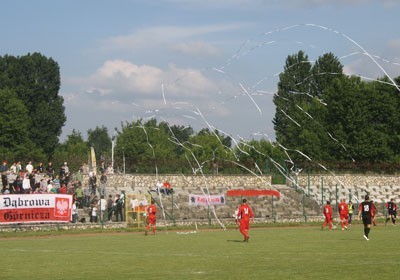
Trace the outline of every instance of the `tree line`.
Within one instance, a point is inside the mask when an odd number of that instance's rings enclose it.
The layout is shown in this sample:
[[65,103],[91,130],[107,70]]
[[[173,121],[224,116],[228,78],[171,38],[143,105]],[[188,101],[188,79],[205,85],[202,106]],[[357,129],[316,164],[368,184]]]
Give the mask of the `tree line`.
[[[104,125],[87,131],[87,140],[83,139],[81,132],[75,130],[60,144],[59,137],[66,120],[63,98],[58,94],[60,86],[60,71],[57,62],[38,53],[17,57],[7,55],[0,58],[0,96],[3,104],[0,108],[0,152],[3,159],[41,162],[52,161],[57,166],[67,161],[73,170],[79,168],[83,162],[88,162],[89,148],[94,146],[98,163],[111,164],[112,141],[115,141],[114,156],[116,170],[132,173],[182,173],[186,174],[215,173],[260,173],[270,172],[281,173],[305,169],[311,171],[328,171],[325,167],[337,171],[354,171],[397,172],[400,162],[400,148],[398,144],[400,127],[400,108],[399,90],[388,77],[378,78],[374,81],[365,81],[358,77],[345,75],[340,61],[331,53],[324,54],[312,64],[304,52],[300,51],[286,58],[283,72],[279,76],[278,89],[272,100],[277,108],[273,122],[277,141],[271,142],[266,139],[235,140],[219,132],[206,128],[196,132],[192,128],[154,120],[125,122],[111,134]],[[399,85],[400,78],[393,80]]]

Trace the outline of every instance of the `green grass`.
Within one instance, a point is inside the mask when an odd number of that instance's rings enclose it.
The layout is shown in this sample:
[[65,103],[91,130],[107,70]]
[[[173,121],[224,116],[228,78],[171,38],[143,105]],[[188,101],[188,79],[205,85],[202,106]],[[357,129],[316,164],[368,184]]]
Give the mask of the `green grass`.
[[241,234],[236,230],[204,230],[197,233],[181,234],[159,230],[156,235],[145,236],[141,233],[133,232],[103,232],[84,234],[72,234],[45,236],[26,236],[17,233],[15,237],[0,237],[0,256],[1,262],[0,279],[164,279],[341,279],[400,279],[400,273],[398,269],[400,242],[398,227],[380,225],[372,228],[369,241],[363,240],[363,230],[361,225],[353,225],[349,231],[325,230],[321,231],[319,226],[299,227],[277,227],[255,228],[250,231],[251,238],[249,243],[243,243]]

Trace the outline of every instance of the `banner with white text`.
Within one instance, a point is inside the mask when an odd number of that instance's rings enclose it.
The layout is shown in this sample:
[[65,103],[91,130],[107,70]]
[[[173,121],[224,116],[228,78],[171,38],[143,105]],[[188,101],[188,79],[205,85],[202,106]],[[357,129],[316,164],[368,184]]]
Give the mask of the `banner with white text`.
[[22,223],[69,222],[71,219],[72,195],[60,194],[21,194],[19,195],[14,194],[10,195],[0,195],[0,223],[12,224],[13,223]]
[[224,195],[199,195],[189,194],[189,206],[206,206],[217,205],[221,205],[225,204],[225,199]]

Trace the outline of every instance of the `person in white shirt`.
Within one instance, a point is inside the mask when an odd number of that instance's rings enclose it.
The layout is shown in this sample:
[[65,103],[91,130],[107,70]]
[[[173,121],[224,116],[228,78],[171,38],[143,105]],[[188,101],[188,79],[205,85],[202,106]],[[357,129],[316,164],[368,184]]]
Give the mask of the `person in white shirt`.
[[102,195],[100,200],[98,202],[98,208],[100,212],[100,217],[101,221],[106,221],[105,216],[105,214],[107,210],[107,202],[104,197],[104,195]]
[[25,174],[25,176],[22,183],[22,187],[25,194],[30,193],[31,187],[29,178],[29,174]]
[[28,173],[31,174],[33,172],[33,168],[34,169],[31,161],[30,160],[26,166],[26,168],[25,168]]
[[72,223],[76,223],[78,216],[78,210],[76,206],[76,201],[74,201],[72,205],[71,217],[71,221]]
[[165,193],[164,186],[164,184],[160,181],[162,180],[158,180],[157,184],[156,182],[156,187],[154,191],[158,193],[156,194]]

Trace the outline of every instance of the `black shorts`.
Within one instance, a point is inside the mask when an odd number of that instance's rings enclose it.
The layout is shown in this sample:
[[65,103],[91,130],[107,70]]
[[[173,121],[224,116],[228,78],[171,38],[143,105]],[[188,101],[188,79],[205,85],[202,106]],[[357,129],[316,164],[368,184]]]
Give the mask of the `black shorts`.
[[368,225],[372,224],[372,221],[371,216],[363,216],[362,219],[364,225]]
[[391,215],[395,216],[396,215],[396,211],[390,210],[389,209],[388,214]]

